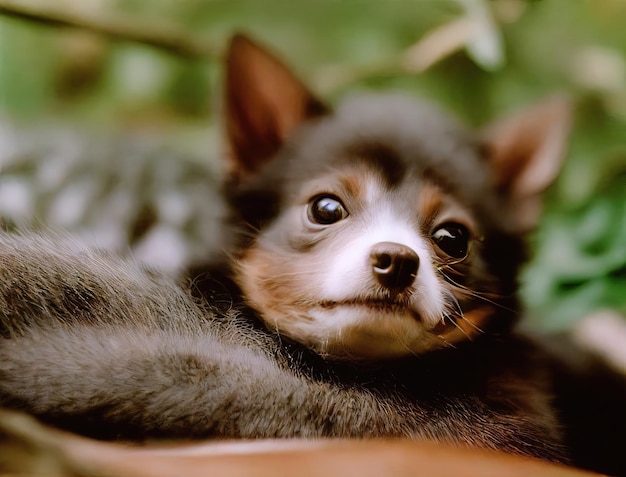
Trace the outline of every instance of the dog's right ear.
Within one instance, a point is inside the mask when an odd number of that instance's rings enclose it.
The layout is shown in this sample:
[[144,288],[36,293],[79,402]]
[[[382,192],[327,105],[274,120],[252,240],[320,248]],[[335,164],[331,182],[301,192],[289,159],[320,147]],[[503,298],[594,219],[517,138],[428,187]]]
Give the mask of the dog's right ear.
[[572,122],[573,106],[571,101],[567,96],[556,95],[534,104],[498,120],[487,128],[484,135],[486,148],[494,174],[495,185],[503,200],[501,207],[508,208],[507,216],[513,229],[519,232],[526,232],[535,228],[539,221],[543,193],[558,175],[567,151],[568,140]]
[[226,130],[232,163],[231,174],[237,178],[258,170],[263,163],[271,159],[294,129],[307,119],[324,114],[328,109],[309,92],[307,88],[291,71],[269,52],[244,35],[238,34],[231,39],[226,58],[226,93],[225,102]]

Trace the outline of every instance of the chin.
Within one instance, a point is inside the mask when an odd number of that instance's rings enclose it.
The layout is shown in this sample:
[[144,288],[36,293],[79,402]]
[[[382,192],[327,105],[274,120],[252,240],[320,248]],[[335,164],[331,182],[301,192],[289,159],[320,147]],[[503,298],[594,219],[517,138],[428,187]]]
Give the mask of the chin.
[[406,310],[388,310],[372,309],[366,306],[344,305],[345,306],[317,307],[299,315],[279,318],[267,326],[277,329],[280,334],[307,346],[325,359],[336,360],[362,361],[399,358],[414,355],[419,355],[435,349],[446,347],[446,342],[426,327],[413,312]]

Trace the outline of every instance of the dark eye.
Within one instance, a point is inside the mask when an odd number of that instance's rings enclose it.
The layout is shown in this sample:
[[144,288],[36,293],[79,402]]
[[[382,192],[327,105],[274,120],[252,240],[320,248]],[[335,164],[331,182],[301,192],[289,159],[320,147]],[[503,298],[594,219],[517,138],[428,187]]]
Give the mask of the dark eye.
[[308,219],[315,223],[325,225],[331,224],[339,221],[348,216],[348,213],[341,201],[336,197],[327,195],[323,195],[317,197],[309,203],[308,214]]
[[469,231],[462,225],[455,223],[445,223],[437,228],[432,234],[432,238],[440,249],[448,255],[455,258],[463,258],[467,255],[470,236]]

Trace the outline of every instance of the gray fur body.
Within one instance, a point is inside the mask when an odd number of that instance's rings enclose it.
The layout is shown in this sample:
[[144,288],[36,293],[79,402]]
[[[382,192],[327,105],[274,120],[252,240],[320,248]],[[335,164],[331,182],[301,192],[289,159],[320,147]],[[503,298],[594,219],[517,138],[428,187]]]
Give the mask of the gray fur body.
[[[200,306],[170,279],[144,270],[135,263],[85,249],[65,239],[7,235],[0,237],[0,401],[2,405],[25,410],[53,424],[100,438],[290,437],[354,437],[397,436],[497,449],[559,461],[566,460],[550,407],[549,391],[542,376],[531,370],[536,357],[529,343],[513,340],[500,350],[500,359],[483,359],[491,353],[465,356],[465,365],[452,357],[436,363],[416,358],[375,368],[362,367],[345,372],[344,365],[328,363],[321,373],[302,350],[288,351],[275,336],[258,328],[234,305],[227,314]],[[530,362],[511,371],[510,361]],[[428,374],[429,365],[446,368]],[[467,367],[476,371],[469,377]]]

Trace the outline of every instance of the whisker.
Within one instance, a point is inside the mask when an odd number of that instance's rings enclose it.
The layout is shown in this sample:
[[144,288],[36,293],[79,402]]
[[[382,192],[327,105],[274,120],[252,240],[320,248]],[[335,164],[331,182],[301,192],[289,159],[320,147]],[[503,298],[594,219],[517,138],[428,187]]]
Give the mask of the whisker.
[[449,320],[454,326],[456,328],[470,341],[472,341],[472,337],[465,332],[462,327],[458,324],[454,318],[450,318],[448,315]]
[[462,315],[461,319],[468,324],[474,329],[481,334],[485,334],[485,331],[483,330],[474,323],[463,316]]
[[[488,294],[483,292],[483,293],[473,290],[468,287],[457,282],[448,274],[443,270],[445,269],[457,275],[462,276],[462,274],[453,268],[448,265],[443,265],[436,268],[438,272],[439,271],[444,278],[451,284],[461,289],[479,295],[480,297],[484,297]],[[506,296],[501,294],[493,293],[489,293],[493,297],[503,298]]]
[[[436,335],[443,343],[446,347],[454,349],[456,349],[456,347],[442,336],[440,335]],[[442,320],[444,319],[443,317]]]
[[398,329],[394,328],[394,336],[396,339],[412,356],[417,357],[420,355],[414,351],[409,345],[409,344],[404,341],[404,337],[400,334]]
[[458,329],[462,332],[465,337],[470,341],[472,341],[472,337],[466,333],[464,329],[457,323],[455,317],[462,320],[467,323],[479,333],[484,334],[484,331],[471,321],[466,318],[460,304],[454,295],[450,294],[447,294],[448,305],[452,305],[455,309],[453,313],[448,314],[444,314],[442,318],[444,322],[446,318]]
[[[446,281],[452,285],[456,288],[461,292],[473,297],[484,301],[500,308],[504,310],[516,313],[517,310],[505,306],[488,298],[482,293],[473,290],[455,281],[440,268],[437,268]],[[493,296],[500,297],[504,297],[504,295],[492,294]]]
[[[443,342],[446,347],[450,347],[451,348],[456,349],[456,346],[452,343],[448,342],[443,336],[439,335],[434,335]],[[442,314],[441,320],[443,324],[444,322],[445,324],[446,319],[449,315]],[[451,320],[452,322],[455,320]]]
[[457,298],[453,295],[449,293],[448,298],[452,300],[452,304],[455,306],[458,313],[458,317],[468,324],[478,332],[484,334],[485,332],[473,322],[465,317],[464,313],[460,304]]

